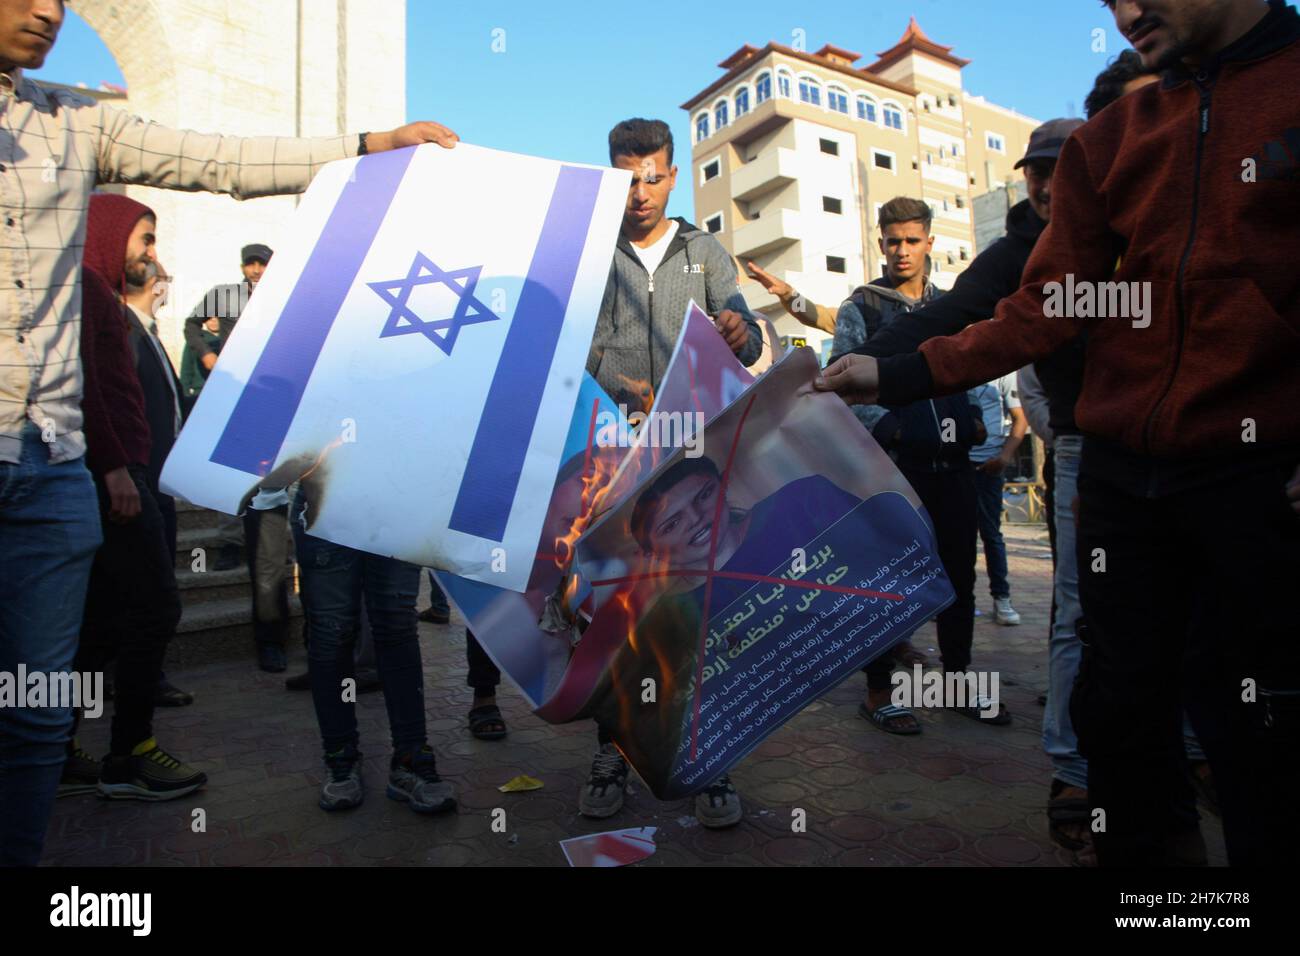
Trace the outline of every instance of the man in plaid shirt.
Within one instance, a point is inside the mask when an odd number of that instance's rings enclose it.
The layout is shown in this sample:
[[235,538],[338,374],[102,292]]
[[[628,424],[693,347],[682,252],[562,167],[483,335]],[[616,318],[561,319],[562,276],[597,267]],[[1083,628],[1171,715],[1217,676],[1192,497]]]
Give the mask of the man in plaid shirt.
[[[86,448],[81,428],[82,367],[80,354],[81,264],[88,196],[99,183],[126,183],[193,191],[223,192],[240,199],[302,192],[325,162],[433,141],[451,148],[457,135],[436,123],[414,123],[389,132],[317,138],[239,138],[167,129],[67,90],[45,88],[24,77],[22,70],[41,67],[64,20],[64,0],[0,0],[0,673],[67,673],[75,655],[92,557],[101,541],[96,492],[82,459]],[[0,707],[0,865],[36,865],[64,760],[72,713],[70,706]]]

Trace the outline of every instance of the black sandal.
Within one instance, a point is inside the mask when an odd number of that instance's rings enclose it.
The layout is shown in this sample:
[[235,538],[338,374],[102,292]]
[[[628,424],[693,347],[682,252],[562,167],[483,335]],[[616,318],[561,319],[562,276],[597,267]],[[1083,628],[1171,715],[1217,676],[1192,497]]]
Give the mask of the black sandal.
[[[914,714],[909,709],[896,706],[892,703],[873,709],[864,701],[858,706],[859,715],[887,733],[898,735],[915,735],[922,733],[922,728]],[[909,718],[912,722],[912,726],[905,726],[901,728],[894,726],[893,721]]]
[[469,728],[473,736],[482,740],[500,740],[507,736],[508,732],[501,711],[497,705],[491,704],[478,707],[471,709],[468,714]]
[[1047,811],[1049,823],[1049,834],[1052,840],[1060,846],[1075,853],[1088,846],[1090,840],[1080,840],[1071,836],[1066,832],[1065,827],[1070,826],[1084,825],[1086,830],[1091,824],[1091,808],[1086,798],[1071,797],[1064,798],[1057,795],[1069,785],[1059,779],[1053,779],[1050,790]]

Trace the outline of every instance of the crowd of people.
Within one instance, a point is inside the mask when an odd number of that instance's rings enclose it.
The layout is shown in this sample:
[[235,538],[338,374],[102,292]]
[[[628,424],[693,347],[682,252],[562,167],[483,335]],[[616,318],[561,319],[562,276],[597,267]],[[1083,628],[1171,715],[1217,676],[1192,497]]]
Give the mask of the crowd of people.
[[[1102,73],[1087,100],[1088,120],[1054,119],[1033,132],[1022,160],[1028,197],[1008,212],[1005,235],[977,256],[946,293],[929,280],[932,208],[920,197],[893,197],[877,215],[885,272],[835,308],[814,304],[753,262],[746,267],[799,321],[834,335],[833,356],[815,386],[840,394],[918,493],[957,599],[936,618],[941,669],[957,675],[972,671],[977,544],[982,539],[994,621],[1016,626],[1001,526],[1004,480],[1030,427],[1046,442],[1055,577],[1042,743],[1053,765],[1044,820],[1055,842],[1103,865],[1204,864],[1196,795],[1222,814],[1230,861],[1241,865],[1288,860],[1300,837],[1287,803],[1300,770],[1300,678],[1288,588],[1300,570],[1300,327],[1294,271],[1265,268],[1252,252],[1285,241],[1296,166],[1283,161],[1298,124],[1293,99],[1259,97],[1293,78],[1300,58],[1300,17],[1280,0],[1115,0],[1116,24],[1135,45]],[[75,707],[0,708],[0,864],[37,864],[56,794],[164,801],[189,795],[209,781],[154,737],[154,708],[192,699],[166,679],[162,663],[182,613],[175,575],[176,507],[158,484],[164,460],[273,252],[257,242],[241,249],[242,282],[215,288],[189,314],[178,376],[154,321],[168,282],[156,250],[157,214],[141,202],[94,188],[114,181],[249,197],[304,190],[324,162],[425,143],[453,149],[458,136],[435,122],[339,137],[242,139],[172,131],[22,75],[43,62],[63,22],[61,0],[0,2],[0,196],[7,222],[0,370],[0,671],[114,672],[109,753],[99,760],[78,745]],[[422,569],[309,534],[300,489],[265,487],[222,529],[215,570],[247,564],[259,667],[287,670],[290,541],[299,567],[308,671],[285,682],[312,695],[326,770],[318,801],[325,812],[356,808],[366,797],[354,692],[382,691],[392,740],[386,796],[430,815],[457,805],[428,740],[418,620],[451,620],[436,580],[430,609],[416,612]],[[763,322],[745,305],[735,263],[715,236],[665,212],[677,177],[670,127],[660,120],[628,119],[609,132],[609,163],[632,174],[623,219],[586,368],[617,403],[645,412],[665,370],[690,300],[702,304],[735,357],[749,367],[764,361]],[[1154,322],[1049,318],[1044,286],[1070,282],[1152,282]],[[861,717],[886,734],[917,735],[922,724],[890,695],[894,667],[929,663],[906,641],[867,665]],[[591,770],[577,801],[582,815],[603,820],[620,812],[631,769],[600,718]],[[469,731],[487,741],[509,733],[495,698],[502,674],[468,630]],[[741,796],[725,773],[695,796],[695,815],[708,828],[732,827],[743,819]],[[952,708],[992,729],[1014,719],[998,700],[976,697]]]

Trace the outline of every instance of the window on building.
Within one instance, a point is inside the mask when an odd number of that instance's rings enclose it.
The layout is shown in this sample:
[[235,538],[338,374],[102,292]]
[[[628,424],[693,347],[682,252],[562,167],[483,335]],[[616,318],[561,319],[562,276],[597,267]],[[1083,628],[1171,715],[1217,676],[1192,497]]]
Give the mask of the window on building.
[[791,74],[785,71],[781,71],[778,75],[778,93],[780,97],[791,98],[792,80]]
[[707,182],[720,175],[720,158],[716,158],[702,165],[702,182]]
[[757,79],[755,86],[755,95],[756,104],[761,103],[770,98],[772,94],[771,74],[768,72],[763,72]]
[[945,212],[949,210],[949,203],[947,198],[942,198],[942,208]]
[[926,165],[933,165],[933,154],[928,152],[926,154]]
[[1005,153],[1005,142],[1002,136],[992,133],[986,133],[986,144],[988,149],[1001,153]]
[[826,268],[828,272],[843,274],[846,273],[846,261],[845,257],[833,256],[826,256]]
[[735,93],[735,115],[737,119],[749,111],[749,93],[748,89],[742,88]]
[[888,104],[883,107],[884,125],[889,128],[895,129],[900,131],[904,129],[903,116],[901,108],[897,106]]
[[823,196],[823,210],[828,213],[835,214],[842,214],[842,201],[838,198],[827,196]]
[[950,265],[955,265],[955,256],[950,252],[946,254],[947,263]]
[[709,137],[709,118],[707,113],[701,113],[696,117],[695,124],[695,140],[697,143]]
[[948,103],[950,107],[957,107],[957,99],[955,95],[950,93],[948,96]]
[[718,233],[722,231],[723,227],[723,215],[719,213],[705,219],[705,228],[708,233]]
[[827,104],[830,109],[846,115],[849,113],[848,100],[847,93],[843,90],[832,87],[827,90]]
[[819,147],[821,152],[834,156],[839,156],[839,144],[833,140],[822,138],[819,141]]
[[728,117],[729,109],[727,100],[722,100],[715,105],[714,112],[714,121],[715,129],[720,130],[728,124]]
[[877,108],[875,103],[866,96],[858,96],[856,101],[857,119],[873,123],[877,122]]
[[925,112],[931,112],[931,108],[930,104],[928,100],[923,98],[921,102]]
[[951,152],[951,156],[955,158],[959,156],[960,154],[959,144],[953,143],[950,148]]
[[956,198],[956,205],[959,210],[965,207],[965,200],[963,196],[958,195]]
[[821,106],[821,85],[817,80],[811,77],[801,76],[799,79],[799,97],[800,101],[815,106]]
[[967,261],[969,254],[967,248],[963,246],[960,251],[960,259],[963,261]]
[[895,171],[895,158],[893,154],[874,149],[872,151],[873,163],[876,168],[892,171]]

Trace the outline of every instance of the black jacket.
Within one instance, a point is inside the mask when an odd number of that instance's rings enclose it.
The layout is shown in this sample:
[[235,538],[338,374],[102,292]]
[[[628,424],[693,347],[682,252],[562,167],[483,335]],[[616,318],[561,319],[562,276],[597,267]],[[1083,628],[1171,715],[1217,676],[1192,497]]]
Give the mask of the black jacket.
[[[1046,223],[1038,216],[1026,199],[1007,212],[1006,233],[974,259],[948,292],[910,315],[908,321],[892,323],[854,352],[880,358],[915,352],[921,343],[931,338],[957,334],[972,323],[991,318],[999,301],[1020,289],[1023,270]],[[1074,407],[1082,387],[1085,346],[1083,334],[1047,358],[1033,364],[1048,398],[1051,428],[1055,434],[1079,434],[1074,419]]]
[[137,374],[144,397],[145,415],[149,425],[151,440],[148,471],[151,490],[157,494],[161,472],[177,436],[176,417],[176,404],[180,391],[180,383],[166,356],[159,356],[149,341],[150,335],[133,309],[126,307],[130,344],[134,355]]
[[[969,467],[968,451],[975,443],[975,422],[981,416],[962,393],[900,405],[854,406],[853,410],[881,446],[905,472],[911,470],[932,473],[952,471]],[[837,318],[834,360],[863,341],[870,344],[895,329],[912,323],[921,310],[914,311],[910,302],[897,293],[889,279],[883,277],[857,289],[842,305]],[[944,294],[927,282],[924,310],[942,301]]]

